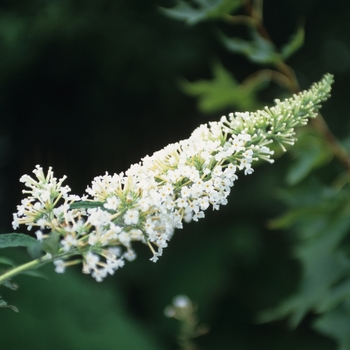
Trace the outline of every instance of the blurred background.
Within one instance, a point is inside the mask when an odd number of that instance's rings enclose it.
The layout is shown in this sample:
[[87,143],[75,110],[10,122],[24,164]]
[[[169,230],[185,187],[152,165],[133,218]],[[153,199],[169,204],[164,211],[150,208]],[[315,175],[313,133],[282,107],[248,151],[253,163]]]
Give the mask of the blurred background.
[[[52,166],[57,177],[67,175],[73,193],[82,194],[95,175],[125,171],[132,164],[168,144],[188,137],[195,127],[233,110],[205,114],[198,111],[196,101],[181,91],[180,81],[183,77],[190,81],[210,78],[213,61],[220,61],[239,81],[258,69],[243,57],[226,52],[217,39],[218,27],[231,35],[240,35],[240,29],[209,21],[192,27],[166,17],[158,8],[175,6],[176,1],[156,0],[84,0],[1,0],[0,6],[0,228],[2,233],[11,232],[12,215],[22,197],[22,187],[18,180],[21,175],[31,173],[36,164]],[[202,222],[187,225],[176,233],[158,264],[151,263],[148,247],[137,246],[138,258],[100,284],[81,273],[80,267],[68,269],[64,275],[55,274],[51,265],[45,268],[49,280],[18,276],[18,291],[1,290],[1,295],[21,311],[17,314],[8,309],[1,309],[0,330],[2,349],[68,349],[176,349],[177,322],[164,317],[163,310],[176,294],[187,294],[198,306],[199,319],[209,326],[210,332],[197,340],[198,349],[336,349],[335,342],[310,329],[312,313],[292,332],[283,321],[258,325],[256,317],[259,311],[274,306],[297,288],[301,269],[290,253],[291,239],[285,232],[267,230],[267,222],[284,211],[277,195],[291,159],[286,154],[273,165],[261,165],[250,178],[241,176],[229,199],[229,205],[216,212],[208,212]],[[264,0],[265,24],[277,46],[283,45],[294,32],[299,22],[305,21],[306,38],[304,47],[288,61],[294,69],[304,89],[328,71],[336,75],[332,98],[321,111],[333,131],[341,140],[346,137],[350,128],[349,76],[350,72],[350,3],[345,1]],[[260,96],[262,103],[270,104],[281,91],[271,84]],[[17,251],[4,252],[20,261],[28,259],[26,253]]]

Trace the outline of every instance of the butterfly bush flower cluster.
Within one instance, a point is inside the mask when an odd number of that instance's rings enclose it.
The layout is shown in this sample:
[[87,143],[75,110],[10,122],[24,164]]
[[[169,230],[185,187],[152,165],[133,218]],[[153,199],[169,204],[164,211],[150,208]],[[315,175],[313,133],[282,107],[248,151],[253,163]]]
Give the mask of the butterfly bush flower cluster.
[[[169,145],[150,156],[146,156],[140,163],[132,165],[125,173],[115,174],[106,174],[95,178],[82,197],[70,194],[70,187],[61,185],[66,177],[57,180],[50,167],[46,175],[39,165],[34,171],[35,179],[26,174],[19,179],[28,189],[23,191],[27,196],[17,208],[18,212],[13,215],[13,225],[15,229],[22,224],[27,225],[28,230],[33,229],[38,240],[42,242],[43,251],[49,245],[56,271],[62,273],[67,266],[82,262],[84,273],[89,273],[98,281],[102,281],[105,277],[124,265],[125,260],[132,261],[137,257],[132,242],[139,241],[148,246],[152,254],[151,261],[156,262],[167,246],[175,230],[182,228],[184,222],[197,221],[205,217],[205,211],[209,208],[216,210],[227,203],[227,198],[240,173],[247,175],[254,173],[253,164],[259,160],[264,160],[272,163],[273,145],[280,145],[284,151],[286,145],[293,145],[296,140],[294,128],[306,124],[308,119],[316,116],[320,103],[328,98],[332,81],[332,75],[326,75],[320,82],[313,85],[310,89],[282,102],[277,100],[274,107],[265,109],[252,113],[236,113],[224,116],[218,121],[199,126],[188,139]],[[70,259],[74,256],[78,257],[74,260]]]

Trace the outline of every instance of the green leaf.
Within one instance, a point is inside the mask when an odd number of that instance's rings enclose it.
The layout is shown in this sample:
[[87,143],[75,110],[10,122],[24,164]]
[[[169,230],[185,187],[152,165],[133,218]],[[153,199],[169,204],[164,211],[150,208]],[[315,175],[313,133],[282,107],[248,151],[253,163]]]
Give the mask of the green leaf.
[[286,213],[275,219],[269,221],[269,229],[284,229],[289,228],[296,224],[300,224],[307,225],[317,224],[317,220],[319,219],[320,215],[323,211],[319,208],[311,207],[306,207],[302,206],[302,207],[290,210]]
[[199,109],[203,112],[210,113],[226,109],[224,108],[234,107],[239,110],[254,110],[258,105],[256,96],[256,92],[265,86],[262,82],[258,80],[249,82],[249,84],[243,85],[239,85],[238,83],[228,70],[227,70],[219,63],[215,63],[213,66],[213,80],[201,80],[194,82],[190,82],[183,80],[181,83],[181,87],[185,93],[198,98]]
[[[320,312],[325,312],[333,309],[345,301],[350,300],[350,276],[343,281],[333,287],[330,292],[326,299],[322,302],[318,308],[319,313]],[[350,260],[349,262],[345,257],[344,265],[346,265],[350,264]]]
[[1,257],[0,255],[0,264],[8,265],[13,266],[15,265],[13,261],[12,260],[5,257]]
[[59,235],[57,232],[53,231],[49,234],[49,237],[44,239],[41,243],[41,248],[44,252],[49,253],[53,255],[56,255],[59,249]]
[[199,22],[204,21],[208,19],[221,18],[227,15],[232,13],[240,7],[242,6],[243,2],[239,0],[194,0],[190,3],[183,1],[179,1],[176,6],[170,9],[160,8],[163,13],[168,16],[175,19],[185,21],[188,25],[193,25]]
[[[126,350],[138,349],[147,350],[157,350],[169,348],[161,343],[147,325],[143,324],[128,312],[123,292],[109,284],[99,284],[74,269],[64,274],[53,273],[53,266],[47,266],[42,269],[50,276],[50,281],[38,280],[34,281],[22,278],[21,285],[22,293],[16,293],[16,303],[24,312],[21,316],[0,309],[1,329],[1,350],[13,349],[43,350],[50,349],[54,350],[61,349],[88,350],[92,349],[115,350],[121,349]],[[14,336],[14,329],[21,330],[21,336]],[[65,329],[65,336],[60,335],[59,329]],[[44,316],[50,313],[50,321]]]
[[277,62],[280,60],[280,56],[272,42],[262,37],[257,33],[255,29],[251,29],[251,35],[252,41],[248,41],[238,38],[231,38],[227,37],[224,33],[220,32],[219,37],[224,45],[228,50],[232,52],[237,53],[244,55],[252,62],[259,64],[272,64]]
[[34,245],[34,244],[28,247],[27,246],[27,251],[29,255],[32,259],[34,259],[38,258],[42,256],[41,244],[42,243],[38,241],[37,244]]
[[0,237],[0,248],[19,247],[19,246],[24,247],[28,247],[39,244],[38,243],[38,241],[34,238],[28,235],[20,233],[10,233],[6,234],[1,234]]
[[46,275],[42,272],[37,270],[29,270],[21,272],[21,275],[25,275],[29,276],[34,277],[42,278],[47,280],[48,279]]
[[295,187],[280,191],[279,196],[290,208],[286,213],[269,222],[270,229],[284,229],[292,227],[296,237],[302,240],[319,237],[323,230],[327,226],[331,216],[346,211],[350,204],[350,191],[344,188],[341,192],[336,189],[325,187],[314,177],[309,176],[304,182]]
[[[303,268],[303,273],[299,290],[296,294],[283,302],[279,306],[274,309],[263,312],[260,316],[260,321],[264,322],[289,317],[290,325],[295,328],[307,313],[311,311],[318,313],[327,311],[348,299],[348,284],[341,281],[350,274],[350,261],[339,248],[350,230],[350,219],[346,213],[346,217],[338,217],[338,213],[331,213],[328,220],[319,234],[316,238],[303,241],[295,248],[295,255],[301,263]],[[332,295],[332,300],[326,300]]]
[[13,310],[14,312],[18,312],[19,311],[16,307],[12,305],[8,305],[7,302],[2,299],[0,299],[0,308],[9,308]]
[[297,158],[287,174],[286,180],[289,186],[295,185],[301,181],[309,175],[314,169],[319,168],[329,163],[333,156],[332,152],[325,140],[318,135],[309,132],[305,132],[298,137],[298,141],[295,146],[290,152]]
[[349,301],[347,304],[339,306],[338,308],[328,313],[323,315],[316,320],[313,325],[313,328],[319,332],[329,337],[334,339],[339,345],[338,350],[345,350],[350,349],[350,316]]
[[18,288],[18,284],[17,286],[14,282],[13,284],[10,280],[5,280],[1,283],[1,287],[2,286],[6,287],[12,290],[17,290]]
[[161,8],[160,9],[164,14],[174,19],[184,21],[191,25],[195,24],[200,21],[205,19],[206,18],[205,13],[203,10],[193,8],[192,6],[182,1],[179,1],[177,5],[171,9]]
[[303,26],[300,26],[297,30],[297,32],[293,35],[288,43],[282,47],[281,51],[281,55],[284,61],[285,60],[286,60],[298,50],[302,47],[304,43],[304,39],[305,35]]

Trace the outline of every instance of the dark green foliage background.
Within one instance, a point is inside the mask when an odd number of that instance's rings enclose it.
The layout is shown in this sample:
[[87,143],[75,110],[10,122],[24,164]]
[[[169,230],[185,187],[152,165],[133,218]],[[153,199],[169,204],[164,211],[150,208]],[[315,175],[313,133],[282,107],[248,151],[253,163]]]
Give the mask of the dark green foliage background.
[[[57,176],[68,175],[68,182],[74,193],[81,194],[94,176],[126,170],[131,164],[172,142],[188,137],[192,130],[201,123],[219,118],[220,112],[204,115],[197,111],[195,101],[181,93],[178,79],[198,80],[211,78],[211,63],[218,60],[240,80],[258,68],[242,57],[225,52],[216,38],[217,26],[233,35],[242,34],[239,27],[228,27],[209,22],[190,27],[161,15],[158,7],[175,5],[172,1],[53,0],[13,1],[0,2],[0,178],[0,232],[11,232],[11,217],[22,197],[19,176],[30,172],[38,163],[45,167],[52,165]],[[0,349],[131,349],[175,349],[177,323],[163,317],[163,309],[176,294],[186,294],[198,304],[200,318],[210,326],[210,332],[197,340],[200,349],[332,350],[337,348],[332,340],[315,332],[310,326],[315,316],[309,313],[295,331],[289,330],[285,321],[257,324],[257,312],[276,305],[297,288],[301,269],[291,253],[293,239],[283,231],[267,231],[267,221],[282,213],[284,208],[277,196],[279,188],[285,185],[285,176],[291,160],[286,154],[273,165],[263,165],[247,178],[241,176],[229,199],[229,205],[218,212],[210,212],[202,222],[190,224],[176,234],[159,262],[155,265],[149,261],[150,253],[146,247],[138,247],[139,258],[99,285],[88,276],[82,275],[79,268],[71,268],[63,275],[54,274],[51,265],[45,268],[48,280],[24,276],[15,280],[19,285],[17,292],[1,288],[1,295],[21,311],[17,314],[8,309],[0,309]],[[325,118],[336,135],[345,140],[350,129],[349,114],[350,37],[350,4],[345,1],[265,0],[264,5],[265,23],[277,45],[282,46],[294,31],[299,20],[306,19],[306,39],[304,48],[291,58],[289,63],[295,70],[304,89],[328,71],[334,74],[336,82],[331,99],[323,109]],[[282,91],[272,85],[259,96],[269,104]],[[26,259],[25,251],[9,250],[5,254],[18,262]]]

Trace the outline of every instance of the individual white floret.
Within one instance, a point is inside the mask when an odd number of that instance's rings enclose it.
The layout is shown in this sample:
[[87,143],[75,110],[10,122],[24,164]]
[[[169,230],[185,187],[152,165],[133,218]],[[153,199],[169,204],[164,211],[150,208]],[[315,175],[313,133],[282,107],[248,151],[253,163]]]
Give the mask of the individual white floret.
[[131,209],[127,210],[124,216],[124,221],[126,225],[135,225],[138,223],[139,219],[139,211],[136,209]]
[[64,273],[66,268],[64,260],[60,259],[58,259],[53,262],[53,263],[55,266],[55,272],[58,273]]

